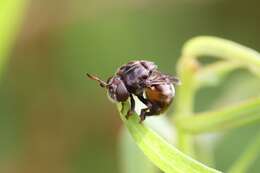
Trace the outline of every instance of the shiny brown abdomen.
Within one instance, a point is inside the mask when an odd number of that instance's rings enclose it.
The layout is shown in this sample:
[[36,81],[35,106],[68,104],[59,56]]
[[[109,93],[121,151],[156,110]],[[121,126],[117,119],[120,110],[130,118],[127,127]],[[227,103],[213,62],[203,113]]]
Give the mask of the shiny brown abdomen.
[[174,90],[173,86],[170,84],[163,84],[159,85],[155,85],[145,89],[146,98],[152,103],[154,107],[157,107],[157,110],[155,111],[156,115],[163,113],[169,106],[171,103],[173,99],[175,91]]

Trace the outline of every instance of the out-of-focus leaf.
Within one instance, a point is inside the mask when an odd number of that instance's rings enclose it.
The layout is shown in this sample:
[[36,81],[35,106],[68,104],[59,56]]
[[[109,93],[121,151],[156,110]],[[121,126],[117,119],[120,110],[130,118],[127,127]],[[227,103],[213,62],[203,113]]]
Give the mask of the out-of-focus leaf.
[[1,0],[0,3],[0,74],[3,69],[5,63],[7,59],[7,54],[14,40],[20,24],[23,17],[24,10],[26,6],[27,2],[27,0]]
[[[0,0],[0,80],[8,58],[8,53],[13,44],[23,16],[24,10],[27,4],[27,0]],[[0,123],[0,137],[1,135],[0,150],[1,155],[0,158],[0,172],[3,172],[3,168],[4,170],[6,165],[7,167],[6,161],[10,158],[10,154],[7,153],[10,152],[10,148],[14,147],[16,142],[15,140],[16,136],[14,135],[15,131],[14,122],[11,115],[7,114],[10,112],[5,110],[8,105],[8,103],[6,107],[5,103],[8,102],[5,97],[5,100],[1,106]]]

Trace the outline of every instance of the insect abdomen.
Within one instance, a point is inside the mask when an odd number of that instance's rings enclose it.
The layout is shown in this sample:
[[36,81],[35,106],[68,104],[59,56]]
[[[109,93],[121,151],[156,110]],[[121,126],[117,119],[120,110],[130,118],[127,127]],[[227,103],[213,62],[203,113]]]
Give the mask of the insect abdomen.
[[155,85],[151,87],[145,89],[146,96],[149,101],[155,106],[158,107],[158,108],[156,113],[159,114],[165,111],[171,103],[173,99],[174,94],[174,90],[173,86],[172,86],[168,84],[163,84],[165,85]]

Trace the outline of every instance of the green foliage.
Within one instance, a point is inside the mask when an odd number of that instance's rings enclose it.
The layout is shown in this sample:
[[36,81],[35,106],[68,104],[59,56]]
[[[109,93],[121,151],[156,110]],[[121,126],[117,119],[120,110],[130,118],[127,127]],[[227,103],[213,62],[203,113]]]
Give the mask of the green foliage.
[[[10,50],[14,42],[23,17],[24,10],[27,4],[27,0],[1,0],[0,3],[0,81],[2,78],[2,76],[7,63],[9,50]],[[9,157],[7,153],[10,152],[11,148],[14,148],[14,146],[17,141],[15,141],[14,132],[16,130],[12,123],[14,123],[8,111],[6,111],[8,103],[8,98],[4,98],[4,103],[1,104],[1,109],[2,111],[0,115],[0,134],[1,138],[0,147],[0,154],[1,152],[0,160],[4,160]],[[2,162],[0,162],[1,166],[1,171],[4,166],[2,166]],[[17,146],[15,149],[17,150]]]
[[7,54],[15,38],[18,27],[23,17],[24,8],[25,8],[27,1],[28,0],[1,0],[0,3],[0,72],[2,71],[4,66],[7,59]]
[[148,159],[139,149],[135,144],[134,140],[132,138],[129,134],[126,128],[124,128],[120,136],[120,161],[120,172],[129,173],[144,172],[151,173],[155,173],[158,171],[156,167],[152,164],[151,163]]
[[[130,104],[124,103],[123,110],[120,114],[122,119],[130,132],[137,145],[141,148],[144,153],[155,165],[159,167],[162,171],[172,173],[170,172],[179,173],[185,172],[194,173],[216,173],[220,171],[212,169],[200,163],[188,156],[182,153],[164,140],[162,137],[158,136],[155,132],[139,123],[139,120],[137,114],[132,115],[127,121],[125,117]],[[117,109],[122,110],[120,103]]]
[[[181,57],[178,66],[178,78],[179,76],[183,84],[177,89],[176,110],[172,118],[172,123],[177,127],[177,145],[181,152],[168,143],[149,128],[144,125],[138,123],[137,115],[135,113],[128,121],[124,117],[129,106],[126,102],[123,107],[123,112],[120,112],[121,118],[138,146],[147,157],[159,168],[163,171],[168,173],[175,172],[218,172],[218,171],[208,167],[188,156],[189,155],[196,159],[199,157],[195,151],[194,144],[194,134],[197,134],[214,131],[220,131],[235,128],[253,123],[259,123],[260,117],[260,101],[258,97],[232,106],[228,106],[212,111],[208,111],[200,113],[194,113],[194,98],[196,93],[200,88],[208,86],[215,86],[221,83],[226,76],[235,69],[242,68],[246,69],[259,78],[260,60],[260,55],[256,51],[233,42],[215,37],[210,37],[205,36],[192,39],[184,45]],[[253,162],[260,151],[259,142],[259,137],[255,137],[257,139],[253,141],[241,156],[230,169],[230,172],[235,173],[246,172]],[[198,59],[202,57],[209,57],[220,58],[220,60],[208,65],[202,65]]]

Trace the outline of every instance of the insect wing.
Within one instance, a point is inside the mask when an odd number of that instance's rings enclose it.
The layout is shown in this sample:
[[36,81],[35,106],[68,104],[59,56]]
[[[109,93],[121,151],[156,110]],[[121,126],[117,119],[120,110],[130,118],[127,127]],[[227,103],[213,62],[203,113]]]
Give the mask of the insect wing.
[[165,75],[168,81],[169,79],[170,83],[174,84],[175,85],[180,85],[181,83],[181,81],[176,77],[169,75]]
[[173,76],[168,75],[160,73],[161,72],[154,72],[145,82],[146,86],[148,87],[154,85],[169,84],[179,85],[180,84],[180,80],[177,78]]

